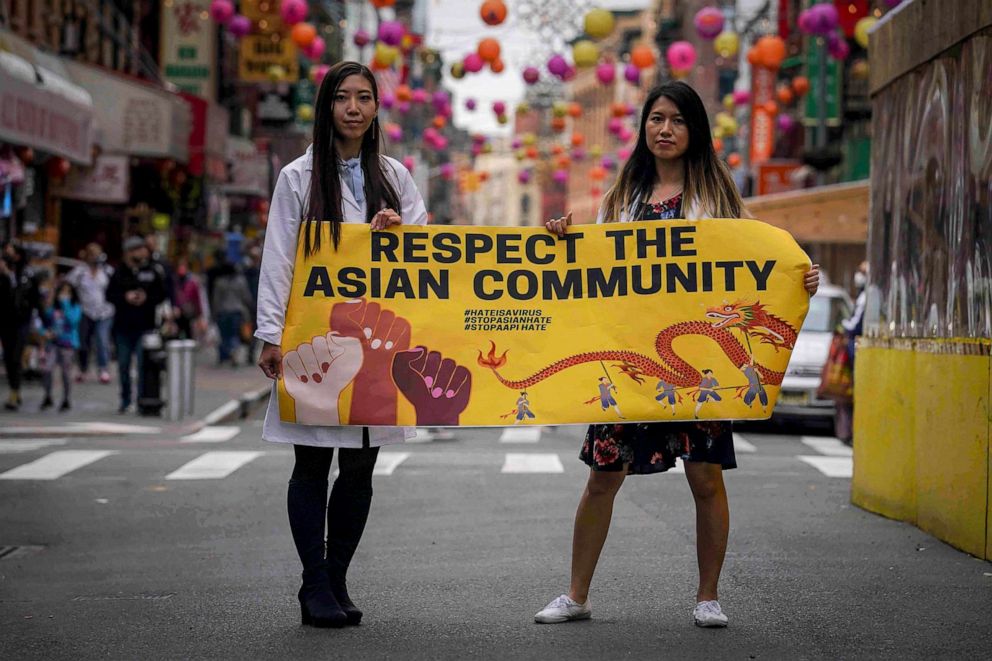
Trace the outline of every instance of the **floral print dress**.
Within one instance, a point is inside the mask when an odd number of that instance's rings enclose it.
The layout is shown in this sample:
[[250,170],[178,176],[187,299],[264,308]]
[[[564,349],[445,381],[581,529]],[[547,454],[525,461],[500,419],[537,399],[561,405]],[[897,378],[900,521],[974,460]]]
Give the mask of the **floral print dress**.
[[[724,470],[736,468],[736,464],[731,423],[724,421],[703,421],[699,422],[669,422],[614,424],[594,424],[589,427],[583,443],[579,458],[594,470],[610,472],[623,471],[626,464],[628,474],[647,474],[663,472],[673,467],[677,458],[686,461],[719,464]],[[670,220],[682,217],[682,195],[680,193],[662,202],[643,204],[639,217],[645,220]]]

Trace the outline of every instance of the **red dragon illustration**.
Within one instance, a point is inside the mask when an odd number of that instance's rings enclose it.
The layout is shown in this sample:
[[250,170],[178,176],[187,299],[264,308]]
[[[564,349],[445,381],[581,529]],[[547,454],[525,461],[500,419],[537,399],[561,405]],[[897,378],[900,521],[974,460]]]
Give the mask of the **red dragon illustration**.
[[[675,338],[687,335],[700,335],[711,338],[718,343],[728,357],[738,369],[751,360],[751,356],[731,329],[742,331],[748,346],[753,338],[764,344],[770,344],[777,350],[784,348],[792,351],[798,333],[790,324],[768,312],[759,300],[752,303],[740,301],[707,309],[705,316],[708,321],[691,321],[676,323],[660,331],[655,339],[655,349],[662,362],[632,351],[616,350],[593,351],[573,355],[554,362],[525,379],[511,380],[505,378],[496,371],[507,363],[507,350],[497,357],[495,342],[490,341],[491,348],[486,356],[479,352],[478,365],[491,369],[501,383],[510,389],[525,389],[565,369],[588,362],[613,361],[622,372],[638,383],[643,383],[645,377],[660,379],[679,387],[696,387],[703,377],[699,371],[676,354],[672,347]],[[754,363],[766,385],[780,385],[785,374]]]

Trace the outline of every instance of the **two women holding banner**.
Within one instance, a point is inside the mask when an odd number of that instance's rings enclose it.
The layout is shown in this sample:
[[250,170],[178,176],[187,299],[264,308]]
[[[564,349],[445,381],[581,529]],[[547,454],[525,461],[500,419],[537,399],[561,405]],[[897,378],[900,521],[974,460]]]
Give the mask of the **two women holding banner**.
[[[341,223],[369,223],[372,231],[400,224],[427,224],[425,204],[409,172],[400,162],[379,153],[382,140],[377,113],[379,104],[377,84],[371,70],[357,63],[343,62],[331,67],[321,84],[315,107],[313,142],[304,155],[283,168],[277,182],[270,207],[259,281],[257,338],[265,343],[258,364],[268,378],[279,379],[284,364],[280,346],[300,238],[308,256],[321,249],[321,232],[328,222],[334,250],[339,245]],[[319,426],[289,424],[280,421],[277,392],[274,384],[262,430],[265,441],[294,444],[295,463],[288,489],[287,504],[291,531],[303,568],[303,581],[298,595],[303,623],[324,628],[360,623],[362,612],[350,601],[345,576],[365,527],[372,498],[372,473],[380,446],[404,441],[414,435],[411,428],[393,427],[364,428],[336,426]],[[335,448],[339,451],[339,473],[328,498],[328,478]],[[375,340],[347,338],[367,352]],[[321,382],[320,373],[313,375],[312,382]]]
[[[609,530],[614,500],[627,475],[661,473],[674,467],[676,458],[682,459],[695,502],[699,579],[693,616],[696,624],[705,627],[725,627],[728,621],[718,602],[718,582],[729,536],[729,506],[721,471],[737,467],[730,422],[691,422],[636,424],[596,424],[589,427],[579,456],[592,469],[575,515],[569,592],[558,597],[535,615],[536,623],[557,623],[591,617],[589,594],[591,581]],[[596,223],[678,219],[739,218],[747,213],[728,167],[716,156],[704,104],[694,90],[683,82],[669,82],[651,90],[642,108],[637,144],[602,205]],[[545,223],[549,231],[563,237],[572,221],[571,214]],[[810,296],[816,292],[819,281],[818,267],[814,264],[805,276],[804,285]]]

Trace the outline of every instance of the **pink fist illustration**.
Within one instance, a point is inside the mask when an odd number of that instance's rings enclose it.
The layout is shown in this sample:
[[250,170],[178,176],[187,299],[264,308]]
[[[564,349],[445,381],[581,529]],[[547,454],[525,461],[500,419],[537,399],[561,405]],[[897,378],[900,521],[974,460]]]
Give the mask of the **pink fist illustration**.
[[390,369],[395,355],[409,347],[411,328],[407,320],[373,302],[367,302],[365,298],[333,305],[330,316],[330,326],[333,331],[358,340],[363,352],[362,367],[355,379],[349,420],[351,424],[396,425],[397,393],[391,378]]
[[362,365],[362,347],[357,339],[330,332],[325,335],[315,336],[310,343],[302,343],[293,351],[287,352],[283,359],[283,378],[288,393],[294,400],[296,412],[296,422],[300,424],[331,426],[340,424],[338,401],[340,394],[355,377]]
[[443,357],[438,351],[429,351],[425,346],[420,346],[396,354],[392,367],[393,379],[399,389],[416,409],[417,426],[430,425],[458,425],[460,413],[465,409],[470,399],[471,385],[471,373],[466,367],[458,365],[455,361]]

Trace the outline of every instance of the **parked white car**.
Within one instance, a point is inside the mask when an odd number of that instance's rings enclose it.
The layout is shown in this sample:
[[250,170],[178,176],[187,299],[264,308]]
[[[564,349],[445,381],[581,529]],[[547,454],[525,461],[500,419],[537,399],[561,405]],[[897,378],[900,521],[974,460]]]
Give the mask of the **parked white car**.
[[834,400],[817,398],[821,374],[828,355],[833,333],[843,319],[850,316],[852,307],[851,299],[845,290],[833,285],[821,284],[816,295],[811,298],[809,311],[797,338],[773,414],[773,419],[798,418],[817,418],[833,420],[834,414]]

